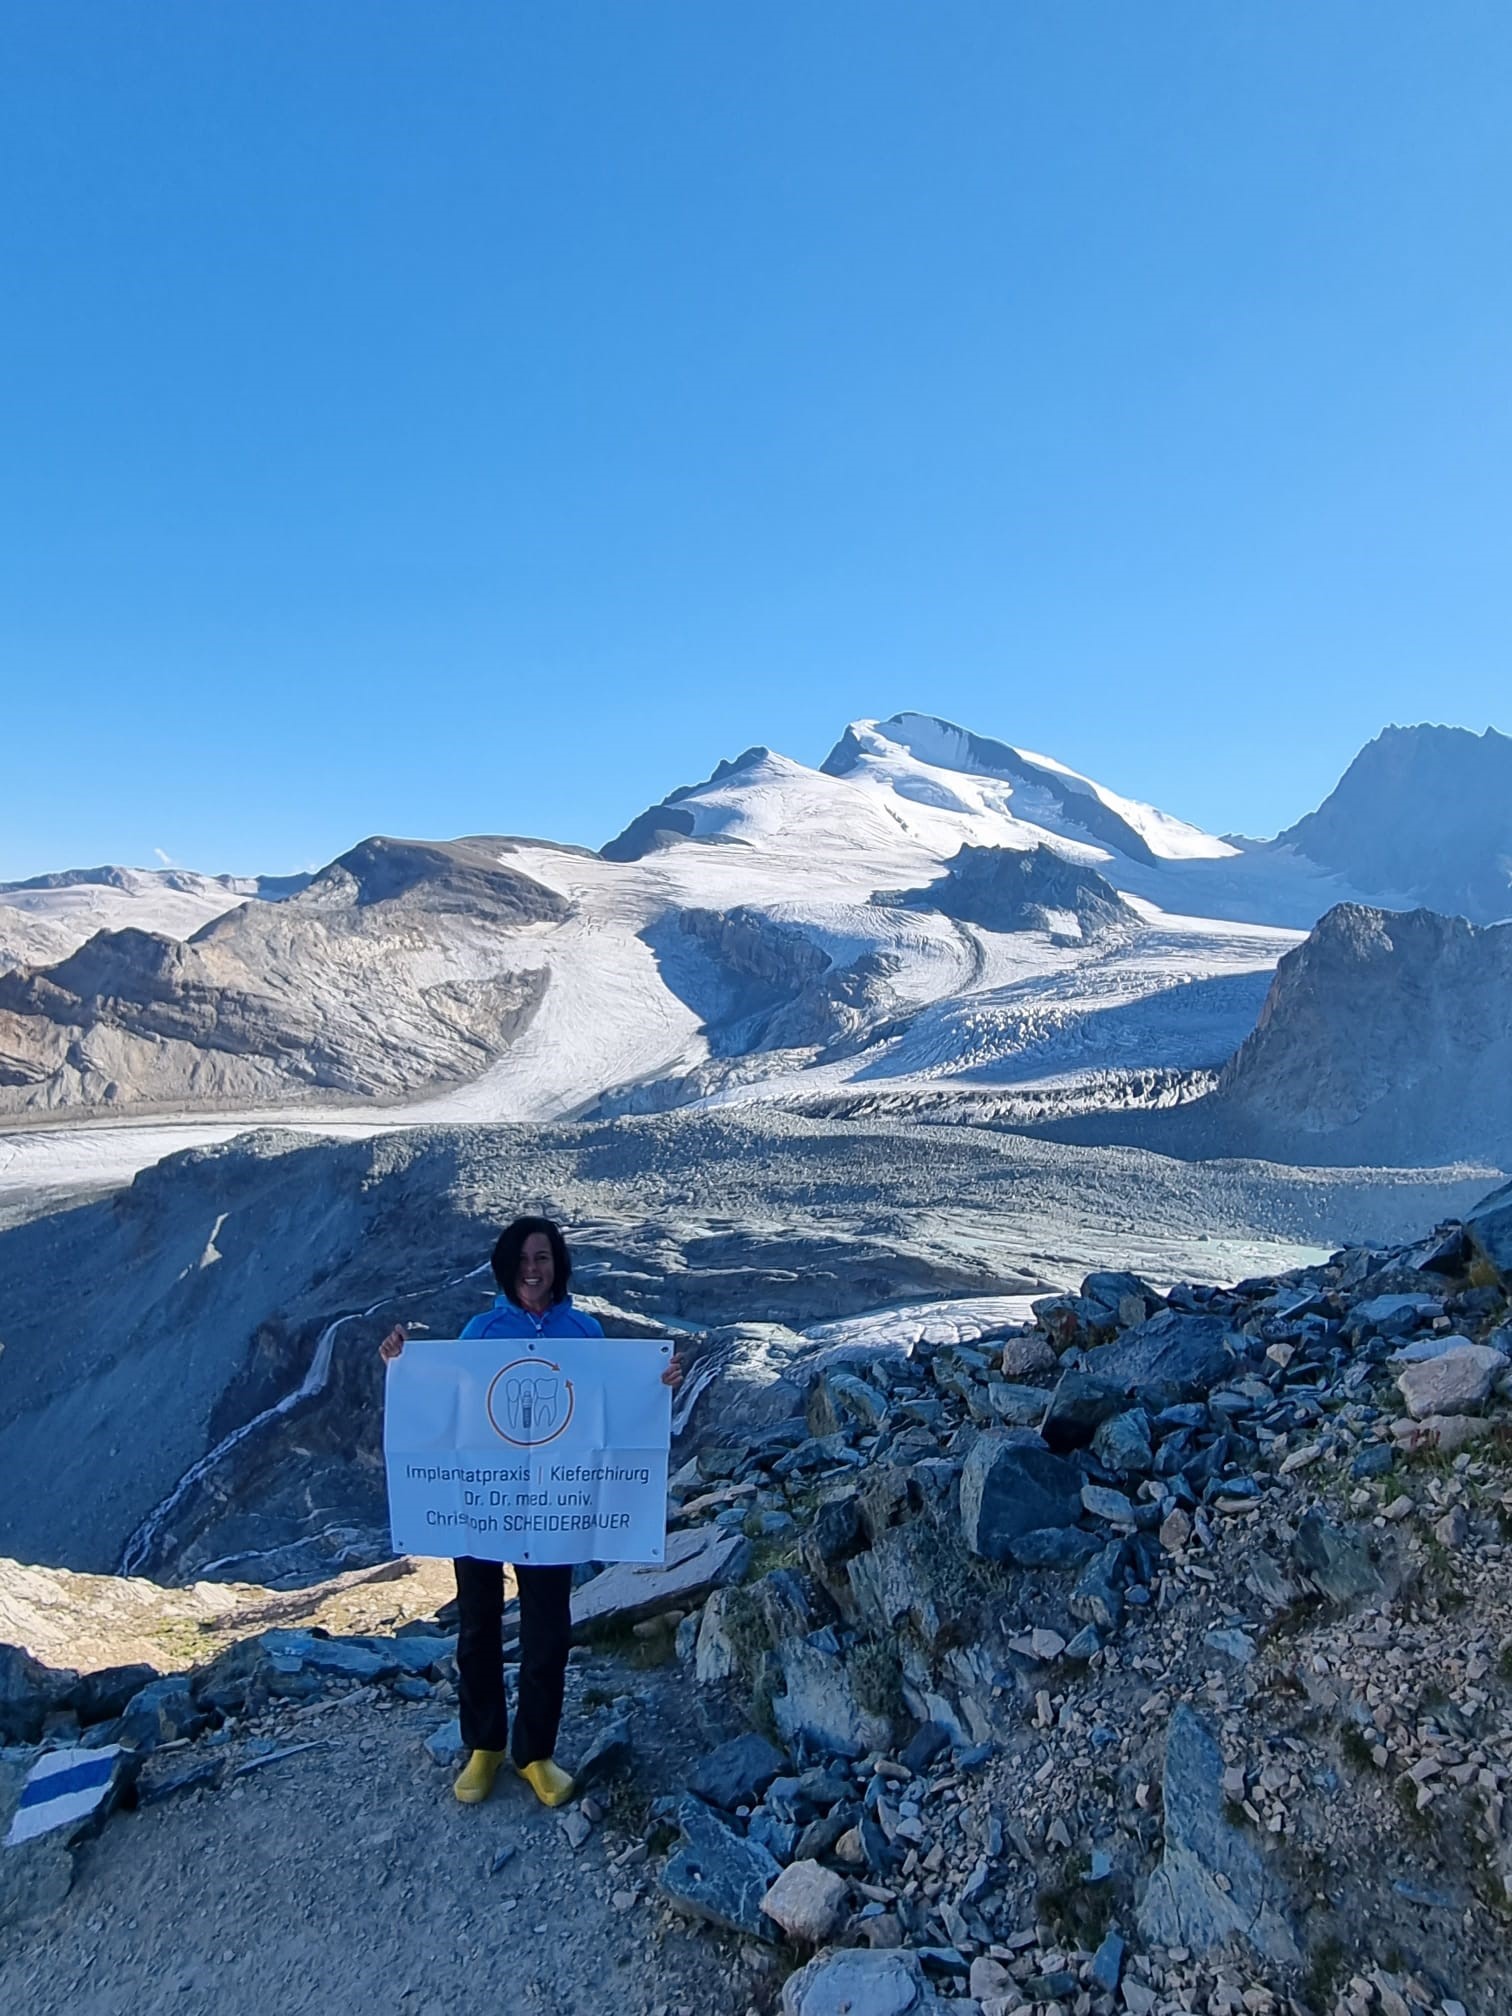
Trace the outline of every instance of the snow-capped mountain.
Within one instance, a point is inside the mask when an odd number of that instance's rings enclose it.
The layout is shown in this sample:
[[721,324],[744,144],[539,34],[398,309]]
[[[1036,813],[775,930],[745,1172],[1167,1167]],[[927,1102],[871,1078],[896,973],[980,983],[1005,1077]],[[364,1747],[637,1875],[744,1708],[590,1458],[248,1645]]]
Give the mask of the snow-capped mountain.
[[543,841],[367,842],[280,903],[247,902],[180,940],[164,930],[106,930],[53,966],[0,976],[0,1111],[157,1110],[418,1096],[428,1117],[535,1117],[714,1099],[833,1094],[852,1084],[1023,1086],[1124,1070],[1218,1067],[1251,1026],[1277,958],[1343,890],[1292,855],[1256,857],[1053,763],[915,714],[852,725],[819,769],[758,748],[660,802],[596,856]]
[[72,953],[98,932],[133,928],[182,939],[246,901],[274,901],[297,891],[310,877],[254,877],[210,876],[179,868],[148,870],[108,866],[59,872],[0,885],[0,968],[50,965]]
[[1387,728],[1356,757],[1324,804],[1277,837],[1276,849],[1291,848],[1315,864],[1352,882],[1385,907],[1399,910],[1422,906],[1482,924],[1512,918],[1512,738],[1488,728],[1481,736],[1462,728],[1421,725]]
[[1166,861],[1224,859],[1238,852],[1232,845],[1146,804],[1127,799],[1059,763],[974,734],[933,717],[904,713],[882,723],[854,722],[821,767],[824,773],[881,789],[904,801],[983,822],[982,844],[1012,845],[1018,829],[1030,827],[1076,844],[1093,845],[1150,867]]
[[[184,934],[163,926],[104,930],[60,960],[0,976],[0,1112],[282,1110],[356,1122],[380,1098],[396,1119],[548,1118],[729,1100],[819,1100],[956,1091],[1061,1098],[1069,1088],[1113,1101],[1168,1074],[1217,1072],[1253,1027],[1278,960],[1333,905],[1368,894],[1318,867],[1298,846],[1236,846],[1044,758],[919,714],[852,723],[818,769],[758,747],[653,805],[597,855],[539,840],[368,841],[278,902],[249,900]],[[210,888],[162,886],[157,901],[214,902]]]

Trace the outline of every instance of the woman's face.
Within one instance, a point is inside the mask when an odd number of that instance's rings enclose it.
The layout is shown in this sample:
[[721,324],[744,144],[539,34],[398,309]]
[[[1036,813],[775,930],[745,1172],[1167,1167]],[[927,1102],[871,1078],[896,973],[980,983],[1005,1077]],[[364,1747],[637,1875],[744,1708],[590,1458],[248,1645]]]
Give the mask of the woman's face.
[[522,1249],[517,1279],[517,1294],[520,1302],[540,1306],[550,1300],[554,1285],[554,1263],[549,1239],[543,1233],[533,1232],[527,1238]]

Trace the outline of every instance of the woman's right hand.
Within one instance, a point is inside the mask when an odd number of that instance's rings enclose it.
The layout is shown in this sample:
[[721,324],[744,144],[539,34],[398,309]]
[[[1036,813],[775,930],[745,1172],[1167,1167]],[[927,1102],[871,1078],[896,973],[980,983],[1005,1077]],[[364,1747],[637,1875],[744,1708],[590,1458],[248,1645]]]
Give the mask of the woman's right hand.
[[408,1334],[405,1325],[397,1324],[383,1339],[378,1347],[380,1356],[385,1363],[392,1363],[400,1357],[404,1349]]

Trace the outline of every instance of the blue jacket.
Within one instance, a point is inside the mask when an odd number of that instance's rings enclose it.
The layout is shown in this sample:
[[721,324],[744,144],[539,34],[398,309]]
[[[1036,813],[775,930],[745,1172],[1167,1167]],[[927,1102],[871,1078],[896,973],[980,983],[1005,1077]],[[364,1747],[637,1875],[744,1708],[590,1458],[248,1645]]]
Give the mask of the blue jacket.
[[460,1335],[465,1338],[602,1337],[602,1325],[593,1317],[577,1310],[569,1297],[550,1306],[543,1316],[535,1316],[500,1292],[492,1309],[469,1319]]

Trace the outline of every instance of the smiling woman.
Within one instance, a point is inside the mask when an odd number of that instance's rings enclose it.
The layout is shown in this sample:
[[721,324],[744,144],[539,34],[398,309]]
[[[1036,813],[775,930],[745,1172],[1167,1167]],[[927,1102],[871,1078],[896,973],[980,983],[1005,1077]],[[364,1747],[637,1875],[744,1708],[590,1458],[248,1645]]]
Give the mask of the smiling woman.
[[[554,1761],[571,1639],[571,1566],[515,1566],[520,1612],[519,1692],[511,1742],[502,1663],[503,1566],[498,1562],[462,1556],[455,1563],[460,1617],[457,1654],[461,1735],[471,1757],[453,1787],[462,1804],[487,1799],[508,1746],[517,1770],[544,1804],[557,1807],[572,1795],[574,1781]],[[492,1309],[468,1320],[463,1338],[536,1339],[603,1336],[597,1319],[573,1307],[569,1291],[572,1261],[560,1229],[546,1217],[519,1217],[503,1230],[490,1262],[499,1291]],[[504,1440],[526,1449],[552,1437],[563,1427],[561,1382],[519,1362],[499,1373],[489,1403],[490,1417]],[[391,1364],[404,1350],[408,1334],[402,1325],[391,1330],[378,1348]],[[683,1368],[674,1359],[662,1377],[669,1386],[680,1385]]]

